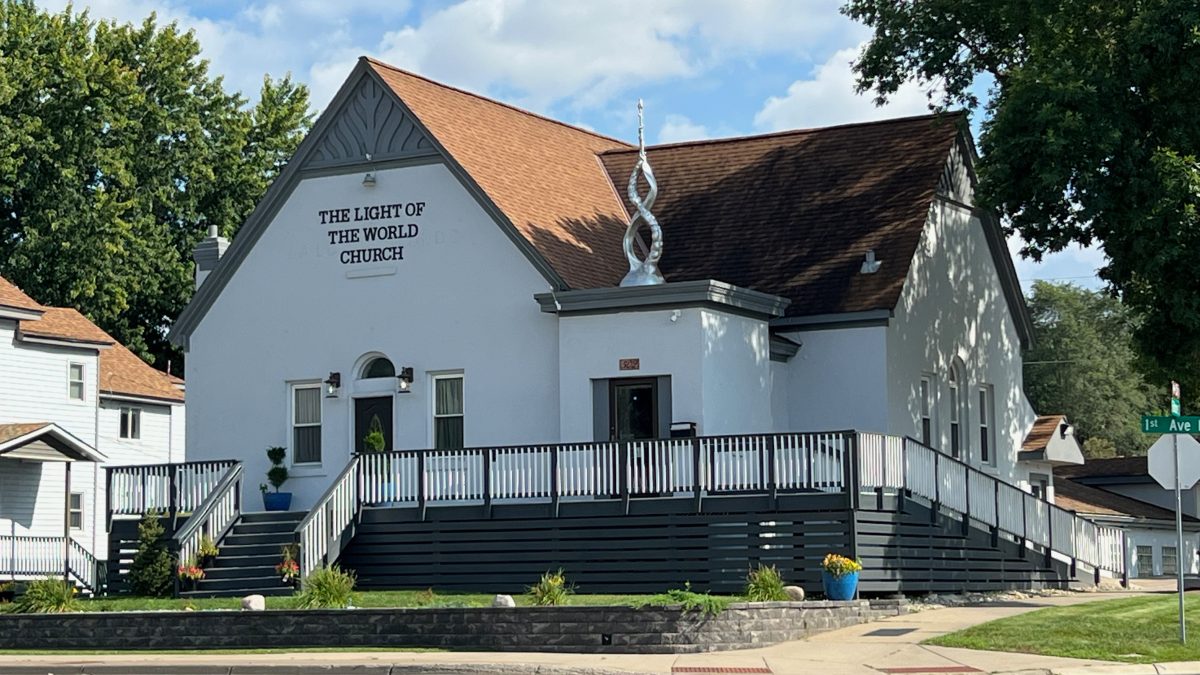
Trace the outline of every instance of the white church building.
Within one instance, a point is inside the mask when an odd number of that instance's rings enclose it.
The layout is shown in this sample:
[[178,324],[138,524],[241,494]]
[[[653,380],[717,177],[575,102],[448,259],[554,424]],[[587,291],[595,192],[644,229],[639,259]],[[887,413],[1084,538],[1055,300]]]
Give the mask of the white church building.
[[[1015,547],[1004,555],[1022,557],[1026,540],[1082,559],[1083,527],[1098,574],[1102,538],[1094,526],[1053,508],[1053,466],[1083,461],[1066,428],[1030,439],[1038,418],[1023,393],[1021,351],[1031,340],[1031,324],[1001,229],[992,215],[974,205],[974,145],[963,114],[931,115],[753,136],[643,147],[582,129],[363,58],[231,244],[215,232],[196,249],[198,291],[170,335],[188,354],[188,460],[240,460],[243,510],[257,510],[270,446],[285,447],[293,510],[309,512],[297,528],[307,568],[333,561],[369,520],[363,506],[419,505],[418,521],[435,502],[482,505],[485,519],[502,499],[544,501],[557,518],[561,500],[621,498],[628,514],[632,497],[693,495],[698,514],[706,496],[761,490],[775,504],[779,489],[819,495],[873,489],[889,518],[909,518],[904,499],[925,499],[935,514],[951,503],[963,525],[984,524]],[[405,584],[375,553],[361,549],[345,554],[367,584]],[[821,436],[803,434],[853,429],[857,436]],[[901,582],[879,578],[880,593]],[[853,527],[842,540],[860,545]]]

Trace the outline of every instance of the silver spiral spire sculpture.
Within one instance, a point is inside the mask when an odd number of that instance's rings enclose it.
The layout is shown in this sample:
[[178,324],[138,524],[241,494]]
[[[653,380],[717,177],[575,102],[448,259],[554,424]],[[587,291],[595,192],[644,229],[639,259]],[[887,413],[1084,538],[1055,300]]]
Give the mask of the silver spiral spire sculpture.
[[[623,239],[623,249],[630,266],[630,270],[621,282],[620,286],[638,286],[662,284],[666,282],[658,268],[658,262],[661,257],[663,247],[661,227],[651,211],[657,195],[657,183],[647,157],[644,138],[643,103],[639,98],[638,105],[638,139],[639,147],[638,160],[632,172],[628,186],[628,196],[637,212],[630,221]],[[635,250],[635,244],[639,222],[644,222],[649,226],[651,234],[651,243],[649,252],[645,260],[639,258]],[[644,200],[638,191],[639,175],[644,176],[650,188]]]

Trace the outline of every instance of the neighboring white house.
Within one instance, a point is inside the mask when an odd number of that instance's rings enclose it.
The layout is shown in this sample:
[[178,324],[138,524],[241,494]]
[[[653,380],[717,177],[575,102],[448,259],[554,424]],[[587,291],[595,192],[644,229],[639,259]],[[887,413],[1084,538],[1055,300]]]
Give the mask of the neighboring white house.
[[39,537],[62,539],[65,531],[84,549],[102,559],[106,554],[104,466],[184,461],[184,382],[155,370],[75,310],[42,306],[5,279],[0,278],[0,580],[13,573],[12,567],[45,567],[43,558],[61,545],[30,538]]
[[626,188],[639,148],[363,58],[230,247],[215,235],[197,249],[197,293],[171,334],[188,351],[189,460],[238,458],[246,462],[248,500],[268,467],[264,448],[287,446],[296,508],[308,508],[336,477],[377,420],[390,450],[660,437],[687,429],[703,435],[849,429],[911,436],[1031,491],[1039,478],[1053,479],[1044,459],[1021,460],[1020,453],[1037,417],[1023,394],[1021,348],[1030,341],[1031,326],[1002,233],[993,216],[973,206],[973,145],[963,115],[929,116],[647,148],[659,185],[655,214],[665,237],[660,266],[666,285],[621,287],[629,267],[621,242],[632,212]]

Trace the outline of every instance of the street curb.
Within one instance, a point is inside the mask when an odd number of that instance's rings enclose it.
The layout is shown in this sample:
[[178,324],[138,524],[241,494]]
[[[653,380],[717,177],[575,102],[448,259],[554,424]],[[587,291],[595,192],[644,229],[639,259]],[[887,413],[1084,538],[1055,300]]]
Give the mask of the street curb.
[[1171,662],[1155,664],[1118,664],[1098,666],[1085,666],[1065,668],[1055,668],[1048,671],[1050,675],[1194,675],[1200,672],[1200,661],[1192,661],[1190,662]]
[[480,673],[491,675],[649,675],[644,671],[570,666],[527,664],[375,664],[295,665],[195,666],[168,664],[157,666],[137,664],[124,665],[106,664],[67,664],[48,662],[43,665],[0,666],[0,675],[164,675],[168,672],[172,675],[434,675],[476,675]]

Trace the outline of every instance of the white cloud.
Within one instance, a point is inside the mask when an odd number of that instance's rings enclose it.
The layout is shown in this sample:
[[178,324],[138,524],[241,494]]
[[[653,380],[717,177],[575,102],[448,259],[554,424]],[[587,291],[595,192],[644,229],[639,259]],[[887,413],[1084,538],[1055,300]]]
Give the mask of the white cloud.
[[1107,258],[1102,248],[1098,245],[1086,246],[1072,245],[1060,252],[1044,255],[1040,263],[1021,257],[1020,251],[1025,243],[1020,236],[1015,234],[1008,239],[1008,247],[1023,289],[1028,292],[1035,280],[1043,280],[1058,283],[1069,283],[1089,289],[1100,289],[1104,284],[1096,274],[1097,270],[1106,264]]
[[677,114],[667,114],[658,134],[658,143],[668,143],[706,139],[712,136],[708,129],[703,125],[695,123],[686,116]]
[[770,131],[841,124],[928,113],[926,90],[916,83],[907,83],[882,107],[876,107],[870,94],[855,94],[851,63],[860,52],[861,46],[837,51],[826,62],[815,68],[811,78],[792,82],[784,96],[769,97],[755,117],[754,124],[759,130]]

